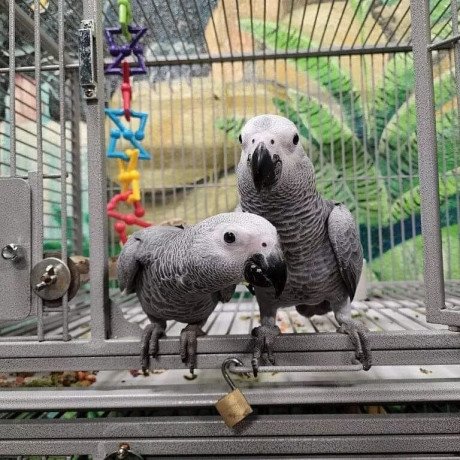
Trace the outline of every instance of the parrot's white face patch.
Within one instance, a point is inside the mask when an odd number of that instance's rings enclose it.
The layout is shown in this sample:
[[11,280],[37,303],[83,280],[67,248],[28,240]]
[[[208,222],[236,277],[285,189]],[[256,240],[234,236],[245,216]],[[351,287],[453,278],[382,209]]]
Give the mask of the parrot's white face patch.
[[291,121],[286,118],[274,115],[262,115],[250,119],[243,128],[241,135],[241,143],[244,151],[250,153],[262,142],[270,152],[272,156],[276,154],[280,155],[289,153],[295,151],[299,143],[299,134],[297,128]]
[[[266,256],[280,249],[279,240],[276,228],[266,219],[255,214],[242,212],[235,212],[233,213],[224,213],[207,219],[200,224],[207,229],[206,236],[198,241],[199,246],[203,243],[206,250],[199,250],[203,257],[208,257],[222,259],[240,264],[257,253]],[[207,222],[211,223],[212,220],[213,224],[209,225]]]
[[275,247],[279,245],[276,229],[267,221],[261,218],[260,222],[254,223],[236,224],[225,223],[217,226],[212,232],[212,250],[224,257],[229,256],[244,260],[253,255],[258,253],[263,254],[269,254]]

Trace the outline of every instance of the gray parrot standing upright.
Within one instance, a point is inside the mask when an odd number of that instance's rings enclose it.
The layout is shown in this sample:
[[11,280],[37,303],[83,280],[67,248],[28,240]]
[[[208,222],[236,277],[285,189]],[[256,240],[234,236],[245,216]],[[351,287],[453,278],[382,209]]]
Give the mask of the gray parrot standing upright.
[[145,329],[142,337],[141,362],[144,373],[148,367],[150,356],[156,357],[159,348],[158,339],[164,335],[167,320],[174,320],[189,324],[181,331],[180,344],[180,353],[183,362],[187,362],[192,373],[196,365],[197,337],[205,334],[201,329],[219,301],[229,302],[238,283],[245,279],[249,284],[269,287],[275,297],[280,295],[285,285],[287,272],[275,227],[262,217],[248,213],[225,213],[208,218],[197,224],[183,228],[171,227],[151,227],[134,233],[125,244],[118,259],[118,277],[120,289],[128,293],[136,292],[142,307],[151,322]]
[[297,128],[291,121],[283,117],[272,115],[262,115],[250,119],[243,128],[239,138],[242,148],[242,155],[237,169],[238,187],[243,211],[257,214],[266,218],[277,228],[288,271],[288,278],[282,295],[277,299],[269,290],[256,286],[255,291],[261,314],[261,325],[253,330],[254,342],[253,367],[256,374],[260,358],[266,353],[269,361],[274,363],[273,344],[280,331],[276,324],[276,310],[281,307],[295,306],[299,313],[307,317],[324,314],[332,310],[339,325],[338,332],[348,334],[356,350],[356,354],[366,370],[371,367],[371,353],[366,327],[351,318],[351,305],[362,270],[363,254],[355,222],[349,210],[343,205],[323,198],[316,189],[314,169],[300,142]]

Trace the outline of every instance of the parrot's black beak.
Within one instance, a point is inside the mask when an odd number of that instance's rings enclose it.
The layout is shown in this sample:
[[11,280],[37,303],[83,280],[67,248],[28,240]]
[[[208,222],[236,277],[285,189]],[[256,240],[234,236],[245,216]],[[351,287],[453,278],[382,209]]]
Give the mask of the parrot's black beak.
[[260,192],[262,188],[270,188],[275,183],[276,177],[276,161],[273,160],[268,150],[263,142],[260,142],[257,146],[252,154],[250,159],[252,175],[255,187],[258,192]]
[[244,273],[245,280],[253,286],[266,287],[274,286],[276,298],[279,298],[283,291],[287,280],[287,269],[286,264],[280,252],[279,253],[271,254],[266,258],[261,254],[256,254],[249,259],[246,263]]

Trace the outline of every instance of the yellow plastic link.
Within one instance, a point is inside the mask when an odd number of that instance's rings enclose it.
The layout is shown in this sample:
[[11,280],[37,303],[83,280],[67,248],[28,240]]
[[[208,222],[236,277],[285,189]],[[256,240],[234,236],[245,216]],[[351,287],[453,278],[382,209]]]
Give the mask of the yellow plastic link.
[[140,187],[140,173],[137,167],[138,163],[139,151],[138,149],[126,149],[125,152],[129,159],[128,163],[120,159],[117,160],[119,172],[117,178],[120,185],[122,193],[132,189],[132,194],[128,198],[127,203],[133,203],[141,200]]

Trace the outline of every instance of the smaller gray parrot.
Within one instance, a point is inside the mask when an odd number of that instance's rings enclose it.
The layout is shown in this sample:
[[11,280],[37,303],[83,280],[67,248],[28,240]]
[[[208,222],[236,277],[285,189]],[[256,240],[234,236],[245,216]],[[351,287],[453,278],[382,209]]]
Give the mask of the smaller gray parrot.
[[197,337],[204,335],[202,327],[219,302],[229,302],[238,283],[244,280],[254,286],[272,287],[274,296],[279,298],[284,288],[287,272],[275,227],[262,217],[248,213],[237,212],[220,214],[206,219],[197,224],[183,228],[154,226],[134,233],[125,244],[118,259],[118,278],[120,289],[128,293],[136,293],[143,309],[151,322],[145,329],[141,341],[141,365],[144,373],[148,367],[150,356],[156,357],[159,347],[158,339],[165,335],[166,321],[173,320],[189,324],[181,331],[180,344],[180,353],[183,362],[187,363],[192,373],[196,365]]

